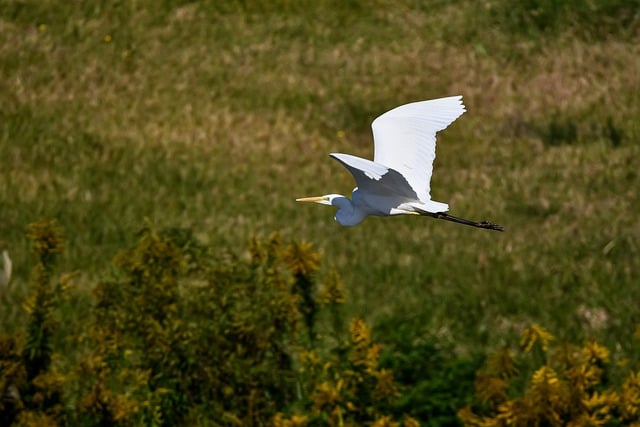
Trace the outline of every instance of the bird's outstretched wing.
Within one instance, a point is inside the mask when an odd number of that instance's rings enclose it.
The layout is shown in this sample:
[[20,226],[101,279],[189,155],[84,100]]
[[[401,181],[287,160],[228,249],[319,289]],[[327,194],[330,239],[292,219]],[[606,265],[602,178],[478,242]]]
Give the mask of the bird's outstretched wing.
[[364,193],[372,195],[391,197],[399,197],[405,201],[409,200],[413,201],[418,200],[417,195],[407,180],[398,172],[384,165],[362,158],[348,154],[338,153],[331,153],[330,156],[336,159],[348,169],[354,177],[358,188]]
[[397,107],[381,115],[373,121],[372,128],[375,148],[374,153],[374,163],[385,166],[399,172],[406,179],[421,201],[430,200],[430,183],[435,156],[436,132],[444,129],[466,111],[461,96],[450,97],[411,103]]

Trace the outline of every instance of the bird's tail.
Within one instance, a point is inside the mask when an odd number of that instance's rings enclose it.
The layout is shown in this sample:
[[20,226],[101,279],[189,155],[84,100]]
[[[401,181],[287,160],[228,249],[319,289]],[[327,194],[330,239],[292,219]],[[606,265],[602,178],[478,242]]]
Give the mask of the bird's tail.
[[424,202],[413,202],[407,203],[411,209],[416,211],[421,214],[426,213],[430,213],[445,212],[449,210],[448,204],[431,200]]

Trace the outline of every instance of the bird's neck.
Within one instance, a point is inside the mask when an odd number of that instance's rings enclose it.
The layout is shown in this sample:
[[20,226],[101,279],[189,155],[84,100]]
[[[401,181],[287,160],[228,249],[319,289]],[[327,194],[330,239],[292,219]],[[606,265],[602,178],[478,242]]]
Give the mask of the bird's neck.
[[335,216],[335,220],[343,226],[354,226],[361,222],[367,215],[353,204],[351,200],[343,196],[333,198],[332,205],[339,207]]

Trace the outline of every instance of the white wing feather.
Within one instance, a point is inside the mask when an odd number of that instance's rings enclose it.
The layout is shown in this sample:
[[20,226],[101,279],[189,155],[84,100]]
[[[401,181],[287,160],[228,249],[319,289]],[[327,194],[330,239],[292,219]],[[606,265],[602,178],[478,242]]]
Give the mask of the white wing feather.
[[372,195],[388,197],[398,197],[403,199],[403,201],[414,201],[418,200],[417,195],[411,186],[403,176],[396,171],[390,170],[387,166],[374,162],[370,160],[347,154],[339,153],[331,153],[330,156],[337,160],[350,171],[355,179],[358,188],[365,198],[368,195]]
[[361,186],[364,182],[358,182],[365,177],[371,180],[379,181],[384,175],[388,173],[389,169],[388,167],[374,162],[370,160],[347,154],[339,153],[330,153],[330,156],[340,161],[344,166],[348,168],[357,180],[357,185]]
[[397,107],[381,115],[373,121],[372,128],[375,148],[374,153],[374,162],[395,170],[402,174],[422,201],[430,201],[430,183],[435,156],[436,132],[443,130],[466,111],[461,96],[454,96],[445,98],[411,103]]

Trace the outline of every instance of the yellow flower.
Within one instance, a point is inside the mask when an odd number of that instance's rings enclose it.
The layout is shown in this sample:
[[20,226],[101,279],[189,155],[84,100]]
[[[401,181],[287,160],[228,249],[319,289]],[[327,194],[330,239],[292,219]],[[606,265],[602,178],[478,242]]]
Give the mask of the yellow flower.
[[319,270],[320,258],[319,254],[315,252],[312,243],[304,242],[292,242],[287,248],[284,254],[284,260],[295,274],[300,274],[304,276],[308,276]]
[[337,273],[336,271],[331,271],[321,290],[319,298],[320,302],[324,304],[343,304],[346,300],[346,292],[344,287],[344,283]]
[[292,427],[303,427],[307,425],[307,417],[304,415],[302,415],[295,414],[291,417],[289,426]]
[[340,395],[339,388],[328,382],[324,382],[316,386],[312,396],[313,402],[313,410],[317,412],[327,405],[332,406],[336,405],[340,400]]
[[519,373],[515,363],[512,350],[505,346],[489,355],[487,363],[487,366],[489,374],[505,379],[513,378]]
[[531,413],[532,409],[528,401],[525,399],[518,398],[503,403],[498,406],[498,415],[494,418],[482,419],[482,424],[478,424],[479,426],[488,427],[514,425],[518,425],[518,420],[530,418],[529,414]]
[[371,424],[372,427],[399,427],[399,423],[395,422],[393,422],[392,418],[389,416],[385,416],[383,417],[378,419]]
[[371,345],[371,340],[370,331],[364,320],[355,317],[351,322],[349,328],[351,339],[352,348],[350,358],[355,366],[363,366],[369,374],[377,368],[378,358],[382,346],[376,345]]
[[270,424],[271,427],[304,427],[307,425],[308,421],[306,416],[297,414],[292,415],[289,419],[283,418],[283,413],[278,413],[271,419]]
[[366,357],[363,362],[367,367],[368,371],[372,371],[376,369],[378,365],[378,358],[380,353],[382,349],[382,346],[378,344],[374,344],[369,347],[366,352]]
[[302,351],[299,356],[302,364],[305,365],[312,367],[318,366],[321,362],[321,358],[315,350],[311,350],[307,351]]
[[477,391],[478,396],[483,403],[493,403],[504,402],[508,397],[506,391],[509,384],[505,379],[488,375],[482,372],[479,372],[476,377],[476,382],[475,386]]
[[409,416],[405,416],[404,423],[403,422],[404,427],[420,427],[420,422],[415,419]]
[[635,331],[633,336],[635,340],[640,340],[640,323],[636,323],[635,326]]
[[610,358],[610,351],[605,347],[600,345],[594,341],[593,341],[586,344],[583,349],[582,352],[585,357],[589,363],[596,364],[605,364],[609,362]]
[[345,136],[345,132],[343,130],[339,130],[336,132],[336,136],[341,139],[343,139]]
[[534,373],[532,379],[532,387],[535,387],[539,385],[548,385],[555,386],[559,381],[555,372],[553,369],[547,366],[543,366]]
[[618,404],[619,396],[614,392],[608,391],[603,393],[599,393],[596,391],[590,396],[586,397],[582,399],[582,403],[588,410],[592,412],[599,411],[608,412]]
[[638,410],[640,407],[640,374],[632,372],[622,385],[622,391],[620,394],[620,399],[619,406],[622,412],[623,417],[628,419],[631,418],[636,418],[638,415]]
[[602,418],[595,414],[587,414],[583,413],[578,416],[573,420],[567,423],[567,427],[594,427],[606,425],[610,418],[610,416],[606,416]]
[[[470,405],[464,407],[458,411],[458,416],[462,421],[464,426],[469,427],[486,427],[490,425],[485,417],[481,417],[474,413]],[[408,427],[410,426],[405,420],[405,426]],[[414,425],[419,427],[419,423]]]
[[105,43],[110,43],[112,40],[112,36],[110,34],[106,34],[103,39]]
[[371,341],[370,332],[369,328],[364,321],[360,318],[354,318],[351,322],[349,328],[352,343],[354,344],[356,348],[363,349],[369,346]]
[[49,258],[52,254],[61,253],[64,248],[64,241],[62,228],[56,220],[42,219],[33,223],[28,226],[28,236],[32,241],[32,250],[34,254],[41,258]]
[[555,371],[548,366],[543,366],[533,374],[532,381],[528,396],[533,408],[542,415],[554,425],[561,425],[561,415],[566,406],[566,389],[563,383],[559,380]]
[[24,299],[21,305],[24,311],[28,314],[32,314],[35,306],[35,295],[33,295],[28,298]]
[[374,397],[379,400],[384,400],[389,399],[395,397],[399,394],[394,382],[393,377],[392,371],[386,369],[382,369],[376,374],[377,379],[377,383],[374,390]]
[[583,391],[590,388],[595,385],[599,384],[602,374],[602,370],[596,366],[588,364],[581,364],[568,369],[565,373],[567,378],[578,390]]
[[555,339],[553,335],[546,330],[537,324],[533,324],[527,328],[523,331],[521,340],[520,341],[520,345],[526,353],[529,353],[532,349],[536,342],[539,342],[542,348],[542,350],[546,352],[548,348],[549,342]]

